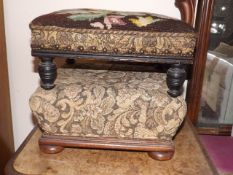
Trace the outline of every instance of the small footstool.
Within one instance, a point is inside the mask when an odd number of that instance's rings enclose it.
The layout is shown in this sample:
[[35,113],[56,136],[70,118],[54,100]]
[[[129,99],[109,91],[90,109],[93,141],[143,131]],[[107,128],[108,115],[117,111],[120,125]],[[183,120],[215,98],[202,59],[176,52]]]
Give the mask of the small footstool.
[[91,58],[97,60],[129,62],[139,62],[155,64],[155,63],[172,64],[168,74],[168,80],[169,94],[174,97],[179,96],[182,92],[182,85],[186,76],[185,70],[183,65],[193,63],[193,58],[196,40],[196,35],[193,28],[189,25],[181,21],[150,13],[134,12],[127,12],[89,9],[74,9],[72,10],[62,10],[38,17],[31,22],[30,26],[32,33],[32,42],[31,40],[32,55],[41,58],[41,63],[39,66],[39,72],[42,82],[41,86],[45,89],[53,89],[56,76],[56,66],[53,62],[53,57],[67,58],[70,60],[78,58]]
[[[73,9],[69,10],[62,10],[38,17],[31,22],[32,39],[31,43],[32,55],[42,59],[38,69],[41,79],[41,87],[31,96],[30,103],[32,111],[44,133],[39,142],[41,150],[48,153],[57,153],[65,147],[78,147],[99,148],[147,151],[151,157],[160,160],[167,160],[172,157],[174,150],[172,139],[184,119],[186,112],[186,103],[183,96],[181,96],[186,75],[185,65],[192,64],[196,40],[196,35],[192,27],[181,21],[150,13],[114,11],[90,9]],[[151,64],[166,64],[170,67],[166,73],[123,71],[78,69],[59,69],[57,74],[57,69],[53,61],[54,57],[66,58],[68,63],[75,63],[76,58],[89,59],[103,61],[120,62],[121,64],[133,62]]]

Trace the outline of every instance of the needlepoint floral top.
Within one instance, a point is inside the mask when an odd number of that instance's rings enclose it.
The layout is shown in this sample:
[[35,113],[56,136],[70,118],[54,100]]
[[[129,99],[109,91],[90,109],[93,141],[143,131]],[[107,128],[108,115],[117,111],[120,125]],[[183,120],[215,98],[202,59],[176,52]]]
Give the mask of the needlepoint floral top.
[[176,32],[183,33],[192,32],[192,28],[183,22],[178,20],[172,19],[165,16],[155,14],[151,13],[137,12],[110,11],[110,10],[86,9],[72,9],[68,10],[63,10],[51,13],[51,14],[44,15],[37,18],[31,23],[34,25],[54,26],[61,27],[69,28],[92,29],[107,29],[105,30],[114,29],[118,30],[147,31],[151,31]]
[[31,46],[33,50],[55,51],[68,52],[93,54],[136,55],[162,56],[166,55],[167,56],[192,57],[194,52],[196,36],[193,28],[184,22],[163,16],[150,13],[114,11],[93,9],[72,9],[68,10],[63,10],[40,16],[33,20],[30,25],[32,32]]

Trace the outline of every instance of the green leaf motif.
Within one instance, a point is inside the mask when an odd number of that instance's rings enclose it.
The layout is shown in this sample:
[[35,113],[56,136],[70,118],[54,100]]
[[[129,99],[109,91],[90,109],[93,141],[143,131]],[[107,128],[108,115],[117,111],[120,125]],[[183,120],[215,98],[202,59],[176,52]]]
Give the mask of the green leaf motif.
[[71,14],[66,18],[68,18],[74,21],[83,21],[87,20],[92,21],[93,19],[103,17],[110,13],[112,11],[104,10],[87,9],[72,9],[70,10],[63,10],[56,13],[59,14]]
[[68,16],[68,18],[73,20],[74,21],[83,21],[87,20],[91,21],[95,19],[95,18],[99,18],[107,15],[107,13],[96,14],[92,13],[87,14],[87,13],[85,14],[76,14]]

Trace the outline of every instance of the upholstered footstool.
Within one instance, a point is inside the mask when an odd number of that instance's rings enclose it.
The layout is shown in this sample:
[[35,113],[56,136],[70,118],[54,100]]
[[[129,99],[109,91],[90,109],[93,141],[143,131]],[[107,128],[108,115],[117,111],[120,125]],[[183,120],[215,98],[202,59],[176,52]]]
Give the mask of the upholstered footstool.
[[39,73],[42,81],[41,86],[48,90],[53,88],[57,73],[56,66],[53,62],[53,57],[66,58],[73,61],[77,58],[91,58],[97,60],[129,62],[140,62],[153,64],[157,63],[172,64],[168,73],[168,80],[169,94],[174,97],[179,96],[182,92],[182,86],[186,76],[184,65],[193,63],[193,58],[196,40],[196,36],[192,27],[184,22],[163,16],[150,13],[113,11],[89,9],[73,9],[71,10],[62,10],[38,17],[31,22],[30,26],[32,33],[32,42],[31,40],[32,55],[40,58],[41,62],[39,66]]
[[[150,13],[113,11],[90,9],[73,9],[59,11],[38,17],[31,22],[32,39],[31,43],[32,55],[41,58],[38,71],[41,78],[41,87],[31,96],[30,103],[32,111],[44,133],[39,142],[41,150],[48,153],[57,153],[65,147],[79,147],[136,150],[149,152],[150,157],[160,160],[166,160],[172,157],[174,150],[172,139],[186,114],[186,104],[182,94],[184,82],[186,78],[186,70],[185,65],[192,65],[196,39],[195,32],[191,26],[182,21]],[[135,62],[157,65],[165,64],[169,67],[166,73],[99,70],[71,69],[59,69],[57,75],[57,68],[53,61],[55,57],[67,59],[67,63],[75,63],[76,58],[88,59],[123,63]],[[186,12],[188,6],[181,6],[187,8],[182,11]]]
[[44,133],[39,142],[42,150],[48,153],[55,153],[60,151],[65,147],[78,147],[97,148],[118,149],[147,151],[152,157],[160,160],[169,159],[172,157],[174,150],[172,139],[185,116],[186,112],[186,103],[182,95],[173,99],[167,93],[166,74],[150,72],[138,72],[102,70],[74,69],[58,69],[58,77],[56,81],[56,86],[51,90],[45,90],[39,87],[30,99],[30,107],[40,126]]

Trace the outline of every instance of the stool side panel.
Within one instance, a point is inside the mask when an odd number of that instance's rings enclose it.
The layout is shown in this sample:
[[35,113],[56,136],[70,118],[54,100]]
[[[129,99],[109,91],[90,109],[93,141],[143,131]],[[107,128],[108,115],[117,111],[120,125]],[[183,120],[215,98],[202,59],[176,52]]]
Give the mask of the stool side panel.
[[59,69],[55,88],[50,91],[39,88],[32,96],[30,100],[30,106],[34,115],[37,119],[40,126],[46,133],[54,135],[69,136],[96,137],[134,138],[141,139],[160,139],[171,140],[184,119],[186,112],[186,102],[182,96],[174,98],[170,97],[167,93],[166,79],[166,75],[162,73],[136,72],[130,72],[99,70],[63,69]]

